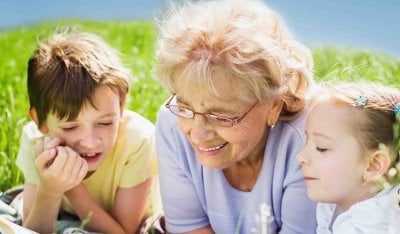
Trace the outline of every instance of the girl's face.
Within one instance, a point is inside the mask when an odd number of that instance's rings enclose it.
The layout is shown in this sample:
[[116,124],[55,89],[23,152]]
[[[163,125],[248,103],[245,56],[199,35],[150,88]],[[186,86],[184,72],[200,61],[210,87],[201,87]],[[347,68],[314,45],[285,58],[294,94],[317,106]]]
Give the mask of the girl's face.
[[263,155],[265,147],[268,130],[266,123],[267,116],[276,111],[281,111],[273,108],[272,102],[258,103],[252,108],[253,103],[246,103],[238,99],[228,85],[220,85],[218,90],[219,92],[218,98],[211,90],[202,89],[201,96],[199,91],[193,88],[190,92],[184,91],[176,91],[176,105],[192,109],[196,112],[215,114],[221,116],[232,118],[239,117],[248,111],[248,113],[238,124],[231,127],[223,127],[211,123],[202,115],[196,115],[191,119],[179,118],[179,127],[186,136],[193,148],[200,163],[207,167],[224,169],[230,167],[236,163],[254,159]]
[[307,192],[310,199],[316,202],[335,203],[345,209],[349,207],[360,199],[365,193],[366,188],[362,186],[363,182],[363,173],[367,166],[366,160],[362,159],[362,149],[357,139],[357,134],[351,126],[351,120],[354,116],[349,108],[328,102],[319,102],[312,110],[309,115],[306,127],[306,144],[299,154],[298,159],[301,164],[307,187]]
[[112,149],[116,139],[121,116],[119,95],[107,86],[101,86],[95,89],[93,98],[96,108],[89,103],[85,103],[77,118],[73,121],[61,120],[53,114],[48,115],[42,131],[53,137],[59,137],[65,145],[70,147],[78,153],[88,162],[88,171],[95,171],[101,164],[106,156],[110,151]]

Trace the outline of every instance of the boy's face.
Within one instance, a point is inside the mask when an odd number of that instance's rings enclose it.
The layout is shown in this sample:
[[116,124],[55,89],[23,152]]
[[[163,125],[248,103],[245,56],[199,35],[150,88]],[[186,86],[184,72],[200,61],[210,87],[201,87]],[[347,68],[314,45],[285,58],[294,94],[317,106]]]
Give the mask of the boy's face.
[[363,173],[367,166],[366,160],[362,158],[362,149],[357,139],[357,135],[355,131],[351,126],[352,122],[351,118],[355,117],[353,112],[349,108],[326,102],[322,102],[317,104],[312,110],[309,115],[306,127],[306,131],[307,137],[306,144],[299,154],[299,162],[301,163],[306,182],[308,195],[311,200],[318,202],[335,203],[344,208],[348,207],[360,199],[366,191],[362,186],[363,182]]
[[100,86],[95,90],[93,98],[96,109],[90,103],[86,102],[82,108],[77,118],[71,122],[64,119],[60,120],[53,114],[48,114],[46,121],[41,128],[42,133],[46,133],[52,137],[59,137],[65,146],[69,146],[83,157],[88,164],[88,171],[95,171],[101,164],[106,156],[114,146],[117,134],[121,115],[119,95],[107,86]]

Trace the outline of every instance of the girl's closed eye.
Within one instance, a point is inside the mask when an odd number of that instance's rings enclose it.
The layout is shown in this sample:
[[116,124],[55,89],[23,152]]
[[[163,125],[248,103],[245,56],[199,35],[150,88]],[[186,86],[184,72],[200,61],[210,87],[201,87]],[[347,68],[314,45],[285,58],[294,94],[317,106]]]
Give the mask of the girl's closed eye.
[[322,147],[318,147],[317,145],[316,150],[322,153],[327,151],[328,149]]

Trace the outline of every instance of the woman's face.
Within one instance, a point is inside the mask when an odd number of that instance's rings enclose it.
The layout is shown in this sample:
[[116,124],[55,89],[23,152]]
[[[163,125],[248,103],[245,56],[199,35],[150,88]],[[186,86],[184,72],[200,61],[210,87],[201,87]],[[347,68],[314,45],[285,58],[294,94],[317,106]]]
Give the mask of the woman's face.
[[238,99],[229,88],[229,84],[218,89],[218,97],[211,91],[202,91],[199,95],[199,91],[193,88],[193,90],[181,92],[176,91],[176,105],[189,108],[197,112],[214,114],[230,118],[240,117],[248,111],[248,114],[237,124],[230,127],[224,127],[212,124],[202,115],[196,115],[191,119],[179,118],[179,126],[190,142],[193,147],[197,157],[201,164],[210,168],[227,168],[236,163],[254,159],[263,155],[268,131],[266,120],[269,114],[273,113],[272,102],[258,103],[251,109],[253,103],[247,103]]

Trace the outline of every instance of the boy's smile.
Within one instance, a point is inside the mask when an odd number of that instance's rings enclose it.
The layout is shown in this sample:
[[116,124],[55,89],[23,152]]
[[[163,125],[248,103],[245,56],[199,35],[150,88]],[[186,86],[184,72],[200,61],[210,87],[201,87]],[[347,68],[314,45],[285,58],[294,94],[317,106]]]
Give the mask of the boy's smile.
[[107,86],[99,86],[94,92],[93,96],[94,106],[87,102],[85,103],[78,116],[75,120],[69,121],[64,119],[60,120],[53,114],[49,114],[45,122],[40,129],[43,133],[51,136],[60,138],[64,145],[70,147],[86,160],[88,164],[89,171],[95,171],[101,164],[106,156],[114,146],[121,116],[120,101],[118,94],[114,90]]

